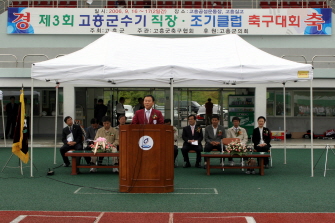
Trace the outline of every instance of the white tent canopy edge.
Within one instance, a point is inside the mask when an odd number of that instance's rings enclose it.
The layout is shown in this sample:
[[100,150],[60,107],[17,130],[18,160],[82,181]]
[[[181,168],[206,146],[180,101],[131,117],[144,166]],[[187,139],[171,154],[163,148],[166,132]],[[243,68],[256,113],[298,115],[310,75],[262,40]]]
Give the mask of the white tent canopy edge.
[[[285,83],[289,81],[304,81],[313,79],[313,72],[311,64],[303,64],[294,62],[271,55],[249,44],[237,35],[227,35],[210,37],[190,38],[166,38],[144,37],[113,33],[109,33],[80,50],[65,56],[33,64],[31,75],[32,79],[51,81],[57,83],[73,83],[77,86],[105,86],[112,83],[116,87],[131,87],[138,86],[145,87],[158,86],[165,87],[170,86],[173,96],[173,87],[217,86],[218,83],[227,84],[252,83],[265,83],[270,82]],[[311,172],[314,177],[312,155]],[[286,137],[285,139],[285,164],[286,162]],[[311,152],[313,155],[313,146],[311,141]],[[313,125],[311,116],[311,130]],[[55,151],[56,149],[56,136],[55,138]],[[171,108],[171,117],[173,111]]]

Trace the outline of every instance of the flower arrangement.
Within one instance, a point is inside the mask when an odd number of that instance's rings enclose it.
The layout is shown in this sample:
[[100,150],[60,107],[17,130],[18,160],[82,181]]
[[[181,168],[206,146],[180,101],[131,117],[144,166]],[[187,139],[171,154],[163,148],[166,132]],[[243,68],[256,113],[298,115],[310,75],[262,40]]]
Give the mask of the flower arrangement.
[[196,132],[200,133],[202,129],[199,127],[198,127],[196,131]]
[[239,142],[238,140],[234,141],[233,141],[227,145],[226,150],[226,151],[232,155],[236,154],[238,155],[242,155],[248,151],[247,147]]
[[268,130],[264,130],[263,133],[264,136],[268,136],[269,135],[269,131]]
[[237,137],[242,134],[242,132],[240,128],[238,128],[235,132],[236,137]]
[[153,120],[156,120],[158,117],[155,113],[152,117]]
[[218,130],[217,135],[220,136],[222,135],[222,131],[220,130]]
[[106,138],[100,137],[95,140],[94,139],[94,144],[91,144],[90,147],[91,147],[94,154],[99,153],[108,153],[117,152],[117,151],[116,147],[112,144],[107,142]]

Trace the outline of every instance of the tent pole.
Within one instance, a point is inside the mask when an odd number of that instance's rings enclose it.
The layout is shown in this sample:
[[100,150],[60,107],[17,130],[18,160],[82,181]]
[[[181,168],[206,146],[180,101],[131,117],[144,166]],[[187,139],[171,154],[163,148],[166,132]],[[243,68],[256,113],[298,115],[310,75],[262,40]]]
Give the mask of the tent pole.
[[7,147],[6,144],[6,137],[5,132],[4,117],[4,111],[3,107],[4,109],[3,102],[3,95],[1,90],[1,99],[0,97],[2,109],[1,112],[2,110],[1,114],[2,112],[2,117],[3,131],[3,135],[4,139],[5,147]]
[[314,171],[313,167],[314,159],[313,142],[314,131],[313,130],[313,94],[312,81],[311,79],[310,86],[310,114],[311,130],[311,177],[314,177]]
[[171,123],[172,127],[174,124],[174,108],[173,104],[174,106],[173,91],[173,78],[170,78],[170,111]]
[[58,109],[58,92],[59,84],[56,80],[56,98],[55,113],[55,137],[54,152],[54,164],[56,164],[56,153],[57,147],[56,149],[57,143],[57,125]]
[[34,81],[31,77],[31,105],[30,124],[30,151],[31,149],[30,156],[30,162],[31,160],[30,167],[31,177],[33,177],[33,122],[34,106],[33,94],[34,90]]
[[284,98],[283,96],[284,100],[283,98],[284,102],[284,130],[283,128],[284,132],[284,164],[286,164],[286,156],[287,158],[286,149],[286,90],[285,86],[286,88],[285,84],[287,83],[283,82],[283,90]]

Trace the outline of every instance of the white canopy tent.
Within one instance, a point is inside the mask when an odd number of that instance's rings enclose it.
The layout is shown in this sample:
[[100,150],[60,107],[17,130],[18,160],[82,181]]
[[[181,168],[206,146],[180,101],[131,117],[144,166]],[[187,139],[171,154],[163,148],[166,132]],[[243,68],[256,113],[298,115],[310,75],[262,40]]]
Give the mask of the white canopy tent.
[[[33,79],[63,83],[71,83],[77,86],[97,86],[106,87],[113,83],[115,87],[170,87],[171,108],[173,105],[173,87],[211,87],[226,83],[230,84],[249,83],[263,83],[272,82],[285,83],[289,81],[304,81],[313,79],[313,72],[311,64],[303,64],[286,60],[269,54],[251,45],[237,35],[229,35],[195,38],[168,38],[144,37],[113,33],[108,33],[82,49],[71,54],[46,61],[33,64],[31,73],[33,90]],[[311,139],[312,162],[311,167],[313,177],[313,144]],[[173,109],[171,109],[171,117],[173,117]],[[286,147],[285,149],[285,163],[286,161]],[[313,125],[311,117],[311,130]]]

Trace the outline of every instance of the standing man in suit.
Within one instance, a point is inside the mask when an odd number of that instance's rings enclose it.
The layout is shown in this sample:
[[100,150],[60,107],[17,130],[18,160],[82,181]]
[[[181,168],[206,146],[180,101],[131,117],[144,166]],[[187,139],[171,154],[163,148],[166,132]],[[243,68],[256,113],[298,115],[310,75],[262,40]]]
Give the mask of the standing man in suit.
[[200,161],[201,163],[201,153],[203,149],[201,142],[203,140],[203,136],[202,129],[199,125],[196,125],[196,116],[194,115],[189,115],[188,118],[189,125],[183,128],[182,139],[183,137],[184,142],[182,150],[182,153],[184,158],[184,162],[185,162],[183,167],[186,168],[191,167],[188,154],[190,150],[195,150],[197,155],[195,166],[195,167],[200,168],[201,168]]
[[[212,125],[208,125],[205,129],[205,141],[206,143],[204,152],[209,152],[213,150],[214,149],[218,149],[216,150],[221,151],[221,149],[222,139],[226,137],[225,130],[223,126],[219,125],[219,123],[220,119],[218,115],[213,115],[211,119],[211,121]],[[205,163],[204,168],[206,168],[206,166],[207,158],[204,159]]]
[[15,127],[17,115],[18,115],[18,109],[19,107],[17,103],[15,103],[15,98],[16,97],[12,96],[10,98],[10,103],[8,103],[5,107],[5,109],[7,116],[6,126],[5,133],[6,138],[8,139],[8,137],[13,138],[14,134]]
[[[270,152],[270,147],[271,147],[270,143],[271,139],[271,132],[268,128],[264,127],[264,125],[266,121],[265,117],[261,116],[257,118],[258,123],[258,127],[253,130],[253,133],[252,140],[254,144],[254,148],[255,152]],[[268,164],[269,162],[269,160],[267,156],[265,159],[264,157],[264,162],[265,168],[269,168]]]
[[67,126],[63,129],[62,136],[62,140],[64,144],[60,149],[60,152],[62,156],[64,162],[63,166],[67,168],[70,164],[68,157],[65,156],[65,153],[70,150],[74,149],[75,150],[83,150],[83,143],[82,145],[83,138],[83,134],[80,126],[79,125],[75,125],[74,126],[72,117],[68,116],[63,119]]
[[[248,140],[248,136],[246,130],[243,128],[239,126],[240,122],[240,118],[238,117],[233,117],[232,121],[233,125],[233,127],[229,128],[227,131],[227,138],[239,138],[241,143],[241,144],[246,145]],[[234,165],[233,158],[228,158],[229,161],[231,166],[233,166]],[[243,158],[244,161],[248,160],[246,159],[248,158]],[[249,169],[248,171],[247,169],[247,174],[249,170],[249,174],[250,173]]]
[[205,104],[206,112],[205,116],[206,118],[206,127],[208,124],[209,126],[211,122],[211,118],[213,113],[213,103],[211,102],[211,98],[208,98],[208,100]]
[[107,110],[108,109],[106,105],[103,104],[103,99],[99,99],[97,105],[95,107],[94,113],[94,117],[98,119],[99,124],[102,125],[102,116],[103,118],[106,114]]
[[135,104],[134,111],[136,114],[136,111],[144,108],[143,102],[143,98],[138,98],[138,103],[136,106]]
[[124,97],[120,97],[119,102],[116,106],[117,120],[117,125],[119,125],[120,124],[118,120],[120,119],[118,118],[122,115],[125,116],[125,112],[124,105],[125,99]]
[[155,100],[153,96],[152,95],[148,95],[144,97],[144,109],[139,109],[141,110],[136,111],[134,118],[133,116],[132,124],[164,124],[164,119],[162,114],[159,110],[153,109],[153,107]]

